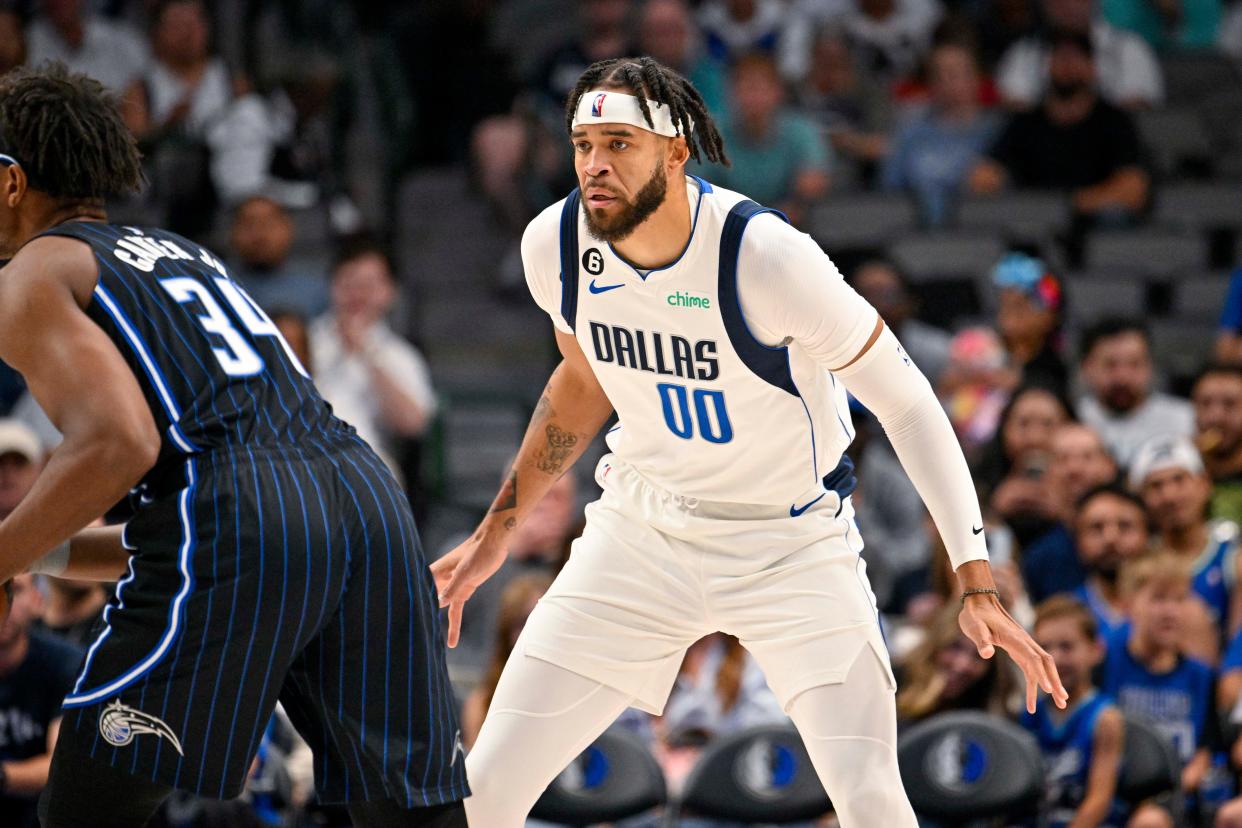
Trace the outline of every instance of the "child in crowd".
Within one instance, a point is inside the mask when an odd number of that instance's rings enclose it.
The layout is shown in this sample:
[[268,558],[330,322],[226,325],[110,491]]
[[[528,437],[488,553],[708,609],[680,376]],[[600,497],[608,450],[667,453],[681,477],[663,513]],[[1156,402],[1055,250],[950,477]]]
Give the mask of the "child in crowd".
[[[1126,718],[1148,723],[1170,740],[1181,767],[1180,787],[1188,815],[1197,815],[1228,795],[1220,791],[1224,758],[1218,754],[1219,730],[1215,710],[1213,669],[1186,655],[1183,643],[1183,625],[1190,608],[1192,575],[1187,562],[1173,554],[1153,553],[1128,563],[1121,573],[1121,593],[1129,609],[1130,623],[1120,628],[1109,643],[1102,688],[1113,698]],[[1140,806],[1129,823],[1132,828],[1174,827],[1173,817],[1164,803],[1147,802]]]
[[1047,775],[1045,823],[1046,828],[1103,828],[1123,825],[1123,813],[1115,798],[1124,736],[1124,719],[1114,703],[1094,686],[1092,672],[1104,657],[1105,650],[1093,613],[1082,603],[1067,595],[1056,595],[1037,606],[1034,633],[1037,642],[1052,656],[1069,697],[1065,711],[1042,700],[1034,714],[1023,712],[1022,723],[1037,737],[1046,762]]

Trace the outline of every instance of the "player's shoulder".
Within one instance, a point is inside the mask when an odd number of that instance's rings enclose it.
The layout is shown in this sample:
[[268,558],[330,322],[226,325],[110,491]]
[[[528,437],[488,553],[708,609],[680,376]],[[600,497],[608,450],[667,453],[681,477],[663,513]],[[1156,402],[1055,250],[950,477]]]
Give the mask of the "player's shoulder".
[[[789,223],[783,214],[761,205],[765,210],[750,218],[742,235],[739,251],[740,257],[748,262],[762,262],[766,268],[775,271],[772,275],[788,270],[796,272],[810,264],[825,258],[824,252],[812,238]],[[716,187],[702,199],[705,206],[717,213],[721,228],[728,215],[736,205],[749,200],[744,194]]]
[[546,261],[550,256],[559,258],[560,242],[560,229],[561,219],[568,196],[548,206],[532,219],[525,228],[521,243],[523,255],[529,261]]
[[0,282],[0,294],[27,293],[45,286],[52,287],[67,286],[81,301],[93,288],[98,275],[98,266],[90,244],[71,236],[41,235],[27,242],[3,268],[4,275]]

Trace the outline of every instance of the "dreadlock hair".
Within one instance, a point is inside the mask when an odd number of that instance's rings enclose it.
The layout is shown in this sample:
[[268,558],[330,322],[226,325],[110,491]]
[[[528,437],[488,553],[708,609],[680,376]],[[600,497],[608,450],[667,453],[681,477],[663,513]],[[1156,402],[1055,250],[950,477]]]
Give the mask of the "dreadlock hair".
[[566,131],[572,131],[573,122],[581,97],[593,88],[624,91],[636,97],[644,117],[649,125],[655,127],[646,99],[669,108],[672,121],[686,141],[691,158],[699,162],[702,155],[709,162],[729,165],[722,138],[701,95],[685,77],[649,57],[600,60],[587,68],[568,97],[566,107]]
[[0,78],[0,151],[15,157],[28,179],[30,188],[60,200],[102,203],[106,199],[122,196],[138,190],[144,182],[140,154],[133,136],[122,121],[113,98],[99,82],[83,74],[71,73],[61,62],[45,63],[37,69],[17,68]]

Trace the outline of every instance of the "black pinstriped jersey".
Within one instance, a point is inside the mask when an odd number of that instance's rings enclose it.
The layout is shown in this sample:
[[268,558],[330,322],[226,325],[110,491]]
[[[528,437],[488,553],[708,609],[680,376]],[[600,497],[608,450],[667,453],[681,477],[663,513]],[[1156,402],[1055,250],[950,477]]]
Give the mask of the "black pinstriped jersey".
[[165,230],[74,221],[57,226],[43,234],[76,238],[90,245],[98,264],[99,278],[86,313],[111,337],[136,375],[163,437],[160,458],[148,479],[177,468],[186,455],[245,447],[284,446],[317,450],[354,438],[354,429],[336,418],[270,317],[230,277],[222,262],[204,247]]

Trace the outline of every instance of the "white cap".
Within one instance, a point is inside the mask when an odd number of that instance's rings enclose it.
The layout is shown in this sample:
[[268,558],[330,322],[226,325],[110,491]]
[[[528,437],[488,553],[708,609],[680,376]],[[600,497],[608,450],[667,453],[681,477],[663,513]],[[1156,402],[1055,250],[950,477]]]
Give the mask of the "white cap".
[[1174,468],[1181,469],[1196,475],[1204,473],[1205,468],[1199,452],[1190,440],[1181,436],[1167,435],[1154,438],[1141,445],[1130,465],[1128,480],[1131,488],[1137,490],[1141,488],[1147,477],[1156,472]]

